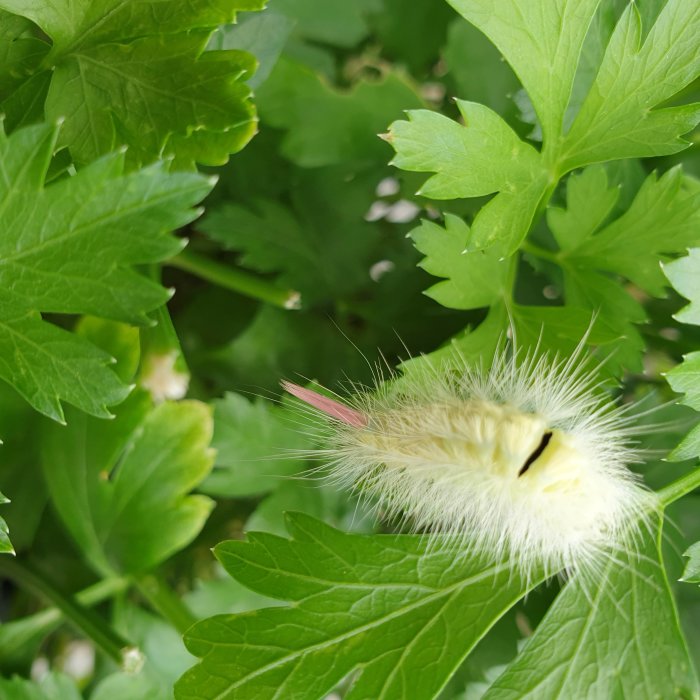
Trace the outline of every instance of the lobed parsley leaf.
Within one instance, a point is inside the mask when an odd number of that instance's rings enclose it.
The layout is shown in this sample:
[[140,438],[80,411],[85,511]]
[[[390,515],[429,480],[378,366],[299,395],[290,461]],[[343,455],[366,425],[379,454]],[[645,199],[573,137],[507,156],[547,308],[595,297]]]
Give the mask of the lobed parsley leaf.
[[562,0],[534,3],[523,0],[507,0],[497,3],[486,0],[447,0],[458,12],[487,36],[503,55],[521,81],[535,108],[546,140],[556,140],[562,131],[564,113],[570,97],[580,54],[586,34],[600,0],[584,0],[574,3]]
[[229,392],[221,399],[214,401],[214,432],[212,445],[217,452],[213,470],[200,486],[202,492],[216,496],[234,497],[255,496],[272,490],[279,484],[280,480],[303,470],[306,465],[303,459],[295,455],[295,451],[311,448],[309,439],[302,433],[285,407],[275,407],[258,399],[252,402],[240,395]]
[[205,404],[195,401],[167,402],[153,408],[148,394],[137,390],[119,408],[113,421],[102,421],[75,412],[68,427],[49,424],[43,434],[41,460],[44,475],[54,507],[64,525],[94,569],[103,575],[142,572],[152,568],[190,542],[201,530],[214,504],[207,496],[189,494],[211,471],[214,454],[209,447],[212,433],[211,410]]
[[469,651],[504,612],[526,593],[528,586],[511,571],[508,562],[492,562],[429,545],[421,536],[370,536],[342,533],[310,517],[296,514],[287,517],[291,540],[264,533],[250,533],[247,542],[229,541],[216,546],[216,555],[232,576],[256,592],[291,602],[290,606],[264,609],[238,615],[221,615],[198,622],[185,635],[186,646],[203,661],[183,675],[174,688],[177,700],[213,698],[260,698],[276,693],[290,699],[309,700],[323,697],[350,672],[359,672],[347,694],[348,700],[406,697],[419,700],[434,698]]
[[255,132],[255,113],[250,100],[250,88],[243,82],[254,70],[255,60],[242,51],[204,52],[211,32],[222,23],[233,22],[238,10],[260,10],[265,0],[219,0],[203,3],[185,3],[175,0],[126,3],[121,0],[58,0],[48,3],[28,3],[23,0],[1,0],[0,7],[34,22],[52,42],[44,42],[44,55],[28,81],[6,96],[3,105],[12,126],[41,119],[44,114],[48,120],[66,118],[59,144],[69,147],[74,162],[84,165],[124,144],[129,146],[128,162],[133,166],[154,161],[166,154],[175,154],[179,165],[192,168],[195,162],[212,165],[225,163],[229,155],[243,147]]
[[[689,299],[691,303],[675,315],[678,320],[687,323],[700,325],[700,283],[700,248],[692,248],[685,257],[673,261],[663,266],[663,271],[678,292]],[[668,373],[668,381],[673,389],[686,394],[682,402],[700,411],[700,385],[697,380],[700,370],[700,352],[694,352],[684,356],[684,361]],[[694,458],[700,455],[700,425],[696,425],[670,455],[670,459],[681,460]]]
[[37,410],[57,420],[63,420],[62,399],[95,416],[110,416],[106,406],[121,402],[129,390],[107,366],[111,356],[65,330],[42,320],[41,313],[90,314],[140,324],[149,323],[148,312],[166,302],[170,293],[135,270],[133,266],[160,261],[178,252],[183,244],[169,234],[198,215],[192,207],[210,190],[213,182],[196,174],[169,174],[161,163],[124,175],[124,154],[113,154],[97,160],[74,175],[44,185],[59,129],[49,126],[33,126],[18,131],[8,137],[0,135],[0,219],[3,231],[0,253],[0,377],[10,384]]
[[329,86],[312,70],[283,56],[255,96],[262,119],[270,126],[288,131],[281,145],[281,153],[302,167],[316,167],[344,162],[372,162],[385,160],[386,148],[375,135],[385,129],[387,123],[407,108],[422,106],[422,101],[411,84],[393,72],[378,81],[359,81],[350,91],[340,91]]
[[689,559],[686,564],[682,579],[683,581],[691,583],[696,583],[700,584],[700,542],[699,542],[692,545],[684,554]]
[[700,190],[698,181],[684,176],[679,166],[659,176],[654,172],[645,179],[626,210],[620,216],[614,217],[614,209],[620,195],[620,188],[610,185],[606,170],[601,166],[590,166],[578,174],[572,174],[567,181],[567,208],[551,207],[547,212],[547,222],[560,250],[554,254],[554,260],[563,272],[563,284],[566,303],[596,311],[602,323],[612,329],[617,327],[623,340],[620,349],[620,356],[613,359],[629,369],[640,370],[644,343],[635,325],[647,321],[647,315],[642,305],[620,282],[620,277],[630,281],[638,288],[657,298],[665,295],[665,281],[659,263],[682,252],[697,239],[697,228],[700,223]]
[[563,589],[522,651],[484,695],[484,700],[506,700],[544,698],[551,700],[585,697],[696,697],[698,682],[679,624],[678,615],[663,564],[661,552],[661,522],[657,521],[639,544],[639,550],[613,554],[595,578],[573,580]]
[[[434,199],[451,199],[465,197],[478,197],[498,192],[480,211],[473,223],[468,247],[472,249],[485,248],[500,242],[507,246],[504,252],[511,253],[527,232],[550,177],[540,156],[533,146],[524,142],[496,112],[480,104],[456,100],[464,125],[443,115],[425,110],[408,111],[409,121],[395,121],[390,127],[388,139],[396,151],[392,164],[405,170],[436,173],[425,182],[417,194]],[[497,252],[503,254],[502,246],[498,245]]]
[[412,230],[410,235],[417,249],[426,256],[418,265],[431,274],[448,279],[432,286],[425,293],[442,305],[450,308],[469,309],[490,306],[500,299],[506,287],[510,265],[491,250],[469,252],[465,250],[470,234],[469,226],[460,217],[450,214],[445,214],[445,228],[425,219],[419,227]]
[[572,3],[561,0],[533,3],[522,0],[508,0],[496,5],[486,0],[452,0],[450,4],[493,41],[520,79],[531,100],[542,127],[543,145],[540,153],[520,138],[501,118],[483,105],[457,101],[463,124],[436,113],[421,111],[409,113],[409,120],[395,122],[390,128],[390,140],[396,151],[394,165],[405,170],[434,173],[420,192],[430,198],[449,199],[496,194],[474,217],[470,243],[472,249],[496,246],[501,255],[513,255],[527,234],[537,211],[544,206],[558,180],[570,170],[599,161],[675,153],[689,144],[679,137],[691,130],[700,118],[698,105],[656,108],[690,84],[700,70],[700,48],[692,38],[700,29],[700,10],[692,3],[675,0],[668,1],[642,44],[641,22],[634,4],[630,4],[615,28],[590,89],[569,131],[565,119],[586,32],[600,0]]
[[700,28],[700,5],[682,0],[668,0],[646,36],[642,37],[642,22],[635,4],[629,3],[611,37],[594,81],[562,145],[559,159],[560,167],[566,171],[592,163],[623,158],[656,156],[675,153],[688,147],[689,142],[680,137],[695,126],[700,118],[700,104],[659,107],[693,81],[700,72],[700,44],[696,41]]
[[295,21],[297,36],[309,42],[334,45],[350,49],[369,35],[368,19],[371,13],[380,9],[382,0],[356,0],[351,3],[340,0],[276,0],[272,7],[274,11]]
[[0,695],[10,700],[82,700],[82,696],[74,680],[66,674],[51,671],[46,674],[38,681],[24,679],[18,676],[11,678],[0,678]]
[[327,300],[347,297],[370,282],[370,268],[380,254],[383,230],[380,222],[367,221],[363,215],[377,180],[375,173],[354,173],[348,182],[348,169],[339,165],[315,169],[305,169],[295,172],[289,189],[287,205],[269,198],[250,199],[240,204],[228,203],[213,207],[198,227],[225,249],[240,252],[239,263],[263,273],[277,272],[279,283],[299,291],[305,306]]

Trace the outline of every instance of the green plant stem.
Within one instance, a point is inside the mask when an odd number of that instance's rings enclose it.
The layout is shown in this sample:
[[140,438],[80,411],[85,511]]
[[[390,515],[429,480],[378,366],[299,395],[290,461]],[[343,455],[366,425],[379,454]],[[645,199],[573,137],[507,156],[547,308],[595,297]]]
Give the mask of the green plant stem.
[[[57,607],[50,607],[38,612],[4,624],[0,628],[0,657],[9,658],[15,651],[34,639],[40,640],[60,625],[64,618],[61,610]],[[131,584],[130,578],[118,577],[103,580],[75,594],[75,598],[81,605],[89,607],[97,604],[127,590]]]
[[165,264],[191,273],[205,280],[228,289],[285,309],[300,309],[301,301],[299,293],[293,290],[281,288],[274,284],[251,274],[219,263],[195,253],[185,250],[169,260]]
[[562,262],[559,254],[536,245],[529,241],[525,240],[520,247],[521,251],[557,264],[557,265],[561,265]]
[[135,582],[138,589],[152,607],[178,631],[181,635],[198,620],[181,599],[158,575],[152,573],[136,577]]
[[111,658],[122,668],[124,661],[125,653],[135,647],[119,635],[100,617],[80,603],[74,598],[64,593],[52,585],[47,578],[35,571],[29,564],[3,556],[0,560],[0,574],[4,574],[16,581],[19,585],[31,591],[52,604],[77,628],[94,642],[96,646]]
[[700,487],[700,464],[697,468],[658,491],[659,497],[664,508],[668,506],[694,490]]

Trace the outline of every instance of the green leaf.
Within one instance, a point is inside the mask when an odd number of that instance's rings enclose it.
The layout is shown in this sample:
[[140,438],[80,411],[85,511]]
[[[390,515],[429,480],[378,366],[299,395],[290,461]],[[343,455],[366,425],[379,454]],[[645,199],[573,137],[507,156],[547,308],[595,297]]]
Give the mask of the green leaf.
[[567,179],[566,198],[566,208],[551,206],[547,211],[547,222],[561,250],[569,251],[574,250],[581,245],[599,229],[611,214],[620,194],[619,188],[609,187],[607,172],[603,166],[592,166],[578,173],[574,173]]
[[441,49],[445,42],[449,22],[455,17],[454,13],[446,3],[437,3],[432,0],[411,0],[410,4],[401,0],[383,0],[382,11],[372,15],[372,25],[385,55],[396,63],[407,65],[413,74],[424,72],[436,64],[440,57]]
[[72,416],[70,427],[48,425],[42,441],[42,467],[55,509],[67,529],[93,567],[102,574],[141,572],[150,569],[189,543],[200,531],[213,505],[207,497],[189,494],[210,472],[214,454],[209,448],[212,430],[211,411],[206,405],[195,401],[162,404],[152,409],[148,395],[137,391],[118,408],[116,419],[108,422],[96,420],[83,415]]
[[265,390],[278,391],[281,377],[313,376],[335,379],[340,377],[340,367],[351,376],[357,376],[354,369],[360,366],[362,360],[357,352],[328,320],[311,314],[293,314],[267,305],[260,308],[250,324],[231,342],[205,358],[201,371],[213,372],[215,376],[222,374],[226,385],[236,384],[242,387],[254,387],[256,391]]
[[677,152],[690,145],[680,137],[691,130],[700,118],[700,104],[659,107],[694,80],[700,71],[700,45],[696,40],[700,27],[700,10],[696,3],[679,0],[668,0],[647,35],[643,38],[641,19],[634,3],[628,5],[611,38],[594,82],[561,148],[561,163],[566,171],[586,164],[619,158],[658,156]]
[[541,167],[537,150],[520,140],[517,135],[499,115],[490,109],[477,103],[455,100],[464,121],[464,126],[438,113],[425,110],[408,111],[409,120],[396,122],[390,126],[389,140],[397,151],[393,164],[402,169],[420,172],[436,172],[421,188],[420,195],[436,199],[484,196],[500,190],[512,191],[527,186],[537,175]]
[[[687,256],[663,265],[663,271],[676,290],[692,302],[676,314],[675,318],[684,323],[700,325],[700,248],[694,248],[689,251]],[[685,356],[683,362],[669,373],[668,380],[673,390],[686,393],[683,402],[700,411],[700,385],[697,377],[700,366],[700,353],[694,352]],[[681,442],[668,458],[679,461],[694,458],[700,455],[700,425],[696,425]]]
[[680,168],[673,168],[659,177],[655,172],[646,178],[626,210],[615,218],[615,207],[620,195],[620,187],[610,185],[606,170],[600,166],[591,166],[567,179],[567,208],[551,207],[547,213],[547,222],[561,251],[549,257],[562,268],[566,304],[595,310],[601,322],[611,330],[616,329],[622,341],[611,366],[639,371],[644,342],[635,324],[647,322],[647,315],[641,303],[626,290],[618,277],[624,277],[653,296],[664,297],[666,284],[659,262],[683,251],[697,239],[697,228],[700,223],[700,192],[697,181],[684,176]]
[[9,383],[37,410],[59,421],[63,419],[61,399],[97,416],[110,416],[106,406],[122,401],[129,390],[107,366],[110,356],[66,331],[43,321],[40,313],[90,314],[140,324],[149,322],[147,312],[163,304],[171,295],[162,287],[136,271],[133,266],[160,261],[178,252],[183,244],[168,233],[197,217],[193,206],[211,189],[212,181],[195,174],[169,174],[160,163],[125,175],[123,153],[106,156],[75,174],[44,186],[58,131],[49,125],[24,128],[9,137],[0,136],[0,221],[4,233],[0,242],[0,377]]
[[246,522],[245,531],[260,531],[283,536],[287,535],[286,514],[290,512],[303,513],[345,531],[370,533],[375,531],[374,519],[368,506],[356,498],[349,496],[331,484],[313,480],[296,479],[283,481],[277,486],[276,490],[262,501]]
[[417,249],[426,256],[418,265],[433,275],[448,279],[429,288],[425,293],[443,306],[460,309],[469,309],[490,306],[500,298],[506,289],[508,273],[511,266],[508,260],[502,260],[493,250],[466,252],[465,249],[469,240],[470,232],[469,226],[460,218],[450,214],[445,215],[445,228],[426,220],[410,234]]
[[[398,154],[393,162],[400,168],[420,172],[435,172],[420,193],[440,200],[496,194],[475,216],[469,248],[478,249],[494,245],[504,257],[513,253],[524,239],[540,206],[562,174],[591,162],[675,152],[688,145],[678,137],[690,130],[700,116],[700,109],[694,105],[653,109],[689,84],[697,73],[700,50],[690,37],[700,28],[700,16],[691,3],[669,0],[643,45],[639,48],[641,25],[635,29],[639,14],[631,3],[611,38],[596,78],[569,134],[564,138],[564,122],[586,33],[600,0],[571,3],[561,0],[538,3],[510,0],[495,5],[488,0],[451,0],[451,4],[495,43],[523,83],[542,125],[545,140],[541,154],[519,139],[500,117],[484,106],[458,101],[463,126],[439,114],[424,112],[409,113],[409,121],[392,124],[390,139]],[[619,89],[620,76],[625,76],[623,89]]]
[[248,88],[243,82],[255,68],[254,58],[240,51],[203,52],[212,29],[223,23],[233,22],[237,10],[260,10],[264,0],[246,0],[183,4],[174,0],[125,3],[118,0],[61,0],[49,3],[28,3],[23,0],[1,0],[0,6],[35,22],[53,41],[52,51],[40,66],[51,75],[45,109],[47,119],[66,119],[59,144],[68,146],[76,163],[85,164],[125,143],[130,147],[128,159],[131,166],[150,162],[166,154],[175,154],[180,165],[191,168],[195,162],[216,165],[226,162],[229,154],[241,149],[255,132],[255,117]]
[[486,561],[430,545],[420,536],[370,536],[345,534],[299,513],[288,518],[292,541],[263,533],[250,534],[248,542],[226,542],[216,546],[217,557],[235,578],[257,592],[293,602],[289,607],[265,609],[242,615],[220,615],[198,623],[184,636],[188,650],[204,659],[176,683],[177,700],[212,698],[261,698],[274,692],[292,700],[321,698],[352,670],[362,670],[347,695],[348,700],[410,697],[417,700],[434,698],[469,651],[503,613],[525,594],[527,588],[506,562]]
[[[620,274],[654,296],[664,296],[665,282],[659,262],[668,260],[667,254],[680,253],[698,240],[697,228],[700,223],[700,182],[684,176],[680,167],[675,167],[658,177],[655,172],[648,176],[627,211],[593,236],[586,238],[573,254],[578,263]],[[630,250],[635,250],[635,255],[630,255]]]
[[90,700],[172,700],[172,686],[176,680],[194,661],[184,648],[180,633],[160,617],[145,610],[130,600],[123,600],[116,608],[113,614],[113,624],[125,638],[143,650],[146,660],[142,669],[137,673],[118,671],[100,679],[90,696]]
[[580,54],[585,36],[600,0],[581,0],[573,3],[566,0],[550,0],[546,2],[532,2],[528,0],[502,0],[496,4],[490,0],[448,0],[453,7],[487,36],[500,51],[518,76],[531,99],[540,121],[545,139],[556,140],[561,132],[565,110],[570,97]]
[[534,306],[514,305],[511,309],[512,321],[519,345],[534,351],[562,356],[571,355],[586,333],[590,331],[587,339],[589,344],[605,347],[619,339],[619,328],[610,327],[595,318],[595,313],[590,310],[573,306]]
[[675,289],[683,296],[689,299],[691,303],[675,315],[676,319],[683,323],[700,325],[700,247],[689,250],[687,256],[663,265],[663,270]]
[[700,425],[696,425],[683,439],[667,458],[672,461],[682,461],[697,458],[700,454]]
[[82,696],[73,680],[66,675],[54,672],[50,672],[38,682],[28,680],[18,677],[10,679],[0,678],[0,696],[9,700],[82,700]]
[[419,195],[437,199],[476,197],[498,193],[479,213],[473,223],[468,249],[478,249],[497,244],[498,253],[513,253],[527,233],[548,182],[548,174],[537,151],[519,138],[503,119],[489,108],[475,103],[456,100],[465,124],[460,124],[443,115],[425,110],[408,111],[408,121],[396,121],[390,127],[388,139],[397,152],[392,164],[405,170],[436,173],[420,188]]
[[501,54],[487,38],[472,25],[458,18],[450,26],[447,40],[443,52],[445,62],[449,71],[448,75],[456,84],[456,94],[471,101],[482,103],[502,115],[515,112],[515,104],[512,98],[520,88],[520,83],[510,67],[502,58]]
[[672,389],[677,392],[685,394],[683,401],[684,404],[693,407],[696,411],[700,411],[700,352],[694,352],[684,356],[683,362],[671,370],[667,375],[667,380]]
[[272,10],[268,9],[260,15],[243,15],[237,24],[222,26],[213,36],[209,46],[210,49],[223,50],[235,49],[241,51],[245,51],[255,56],[259,64],[255,72],[246,82],[254,89],[259,87],[267,78],[275,65],[286,42],[295,26],[294,20]]
[[36,66],[50,49],[48,44],[30,35],[32,24],[26,19],[0,10],[0,100],[8,94],[31,75]]
[[589,310],[595,313],[599,327],[605,327],[619,342],[606,364],[610,371],[618,375],[625,371],[637,372],[642,370],[642,355],[646,345],[636,325],[647,322],[647,314],[641,303],[630,294],[621,281],[582,265],[578,266],[574,265],[564,267],[564,294],[567,304],[565,308],[572,306]]
[[485,695],[483,700],[497,700],[546,698],[550,700],[590,697],[601,698],[632,698],[697,697],[698,683],[679,624],[678,616],[661,558],[661,522],[657,521],[639,544],[639,552],[617,554],[609,560],[594,580],[575,579],[564,588],[523,650]]
[[[11,495],[11,501],[3,502],[0,511],[11,532],[11,546],[18,552],[26,550],[33,541],[39,525],[47,500],[46,490],[38,463],[38,446],[36,436],[41,418],[20,396],[7,385],[3,384],[0,387],[0,433],[2,440],[0,447],[0,492]],[[1,649],[0,658],[5,658]]]
[[[132,326],[122,323],[101,319],[89,316],[82,316],[76,325],[76,333],[109,354],[115,361],[112,369],[124,383],[131,382],[137,373],[141,359],[142,331],[152,331],[150,327],[146,329]],[[167,307],[159,307],[163,310]]]
[[[243,206],[229,203],[212,209],[198,226],[226,249],[243,252],[238,262],[263,273],[279,272],[278,283],[301,292],[305,307],[317,301],[347,297],[370,280],[369,270],[376,257],[382,224],[365,221],[362,215],[373,190],[374,178],[359,175],[347,182],[347,170],[332,166],[299,172],[290,191],[291,207],[269,199],[251,200]],[[328,226],[328,220],[333,220],[333,227]]]
[[381,0],[355,0],[350,3],[343,0],[275,0],[273,10],[296,22],[298,35],[309,41],[351,48],[368,35],[367,15],[372,11],[379,9]]
[[[14,554],[15,552],[14,548],[9,538],[9,529],[6,522],[3,518],[0,518],[0,554],[7,553]],[[0,505],[9,503],[9,499],[0,492]]]
[[404,79],[391,72],[380,81],[362,81],[345,93],[328,86],[313,71],[287,59],[281,59],[266,82],[261,87],[256,96],[262,119],[270,126],[287,130],[281,149],[283,154],[300,166],[315,167],[343,162],[386,162],[388,152],[377,136],[403,109],[422,106],[422,101],[413,87]]
[[217,496],[234,497],[257,495],[273,490],[283,478],[301,472],[306,465],[303,459],[295,455],[295,451],[311,448],[311,441],[295,421],[291,411],[276,407],[270,403],[259,399],[253,402],[237,394],[227,393],[223,399],[214,401],[214,435],[212,445],[216,450],[216,458],[213,471],[199,488],[202,492]]
[[212,0],[208,2],[180,5],[172,0],[146,0],[137,4],[126,4],[119,0],[55,0],[45,3],[36,3],[26,0],[2,0],[0,4],[10,12],[29,18],[44,30],[54,40],[55,52],[64,52],[67,48],[82,47],[100,42],[110,42],[155,33],[156,29],[165,34],[212,27],[233,22],[238,11],[261,9],[263,3],[259,0]]
[[682,580],[689,583],[696,583],[700,584],[700,542],[697,542],[690,547],[684,554],[689,560],[686,564],[681,581]]

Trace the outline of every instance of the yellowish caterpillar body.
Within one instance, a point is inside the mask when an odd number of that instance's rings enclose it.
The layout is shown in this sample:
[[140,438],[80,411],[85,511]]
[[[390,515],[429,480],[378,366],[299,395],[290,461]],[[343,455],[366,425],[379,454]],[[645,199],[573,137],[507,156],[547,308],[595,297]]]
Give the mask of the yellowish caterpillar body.
[[286,381],[283,388],[314,408],[331,429],[327,448],[317,453],[330,468],[331,478],[346,487],[374,497],[376,505],[383,513],[406,520],[416,531],[455,536],[441,539],[508,558],[524,578],[544,569],[545,574],[586,572],[593,575],[605,558],[634,546],[635,536],[655,506],[655,497],[626,466],[641,459],[631,440],[637,430],[628,408],[617,406],[596,384],[595,373],[578,360],[579,351],[569,360],[499,351],[489,371],[472,368],[428,369],[424,376],[373,391],[360,392],[343,403]]

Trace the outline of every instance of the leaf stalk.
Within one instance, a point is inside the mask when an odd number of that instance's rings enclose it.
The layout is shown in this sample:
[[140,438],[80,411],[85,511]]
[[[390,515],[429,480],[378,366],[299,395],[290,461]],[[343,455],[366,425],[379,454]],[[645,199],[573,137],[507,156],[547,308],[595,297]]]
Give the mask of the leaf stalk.
[[297,291],[279,287],[273,283],[244,271],[217,262],[189,251],[185,250],[169,260],[164,264],[183,270],[219,286],[244,295],[284,309],[298,309],[301,305],[301,297]]
[[671,504],[700,487],[700,464],[699,466],[687,474],[668,485],[658,491],[658,495],[661,501],[662,507],[666,508]]
[[11,578],[22,587],[29,590],[55,606],[63,615],[70,622],[81,632],[93,641],[97,647],[124,669],[137,652],[135,646],[122,637],[98,615],[84,606],[74,597],[62,592],[28,563],[2,556],[0,560],[0,573]]
[[158,575],[151,573],[134,578],[138,589],[151,606],[182,635],[197,621],[197,619],[185,604]]

